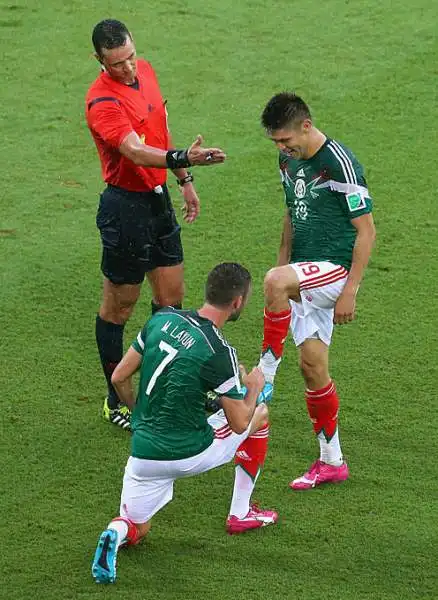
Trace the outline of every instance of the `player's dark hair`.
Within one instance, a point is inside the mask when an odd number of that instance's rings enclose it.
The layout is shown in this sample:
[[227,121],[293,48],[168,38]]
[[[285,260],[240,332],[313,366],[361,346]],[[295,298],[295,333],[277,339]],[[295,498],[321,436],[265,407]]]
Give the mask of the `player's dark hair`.
[[263,111],[261,117],[262,126],[268,131],[272,132],[292,125],[297,125],[307,119],[311,119],[311,115],[308,105],[298,96],[291,92],[283,92],[277,94],[270,99]]
[[229,306],[234,299],[239,296],[245,297],[248,293],[251,282],[251,276],[248,270],[240,264],[236,263],[226,262],[218,265],[212,269],[208,276],[205,289],[205,296],[206,302],[214,306],[221,307]]
[[102,49],[111,49],[126,45],[126,40],[131,39],[130,32],[124,24],[118,20],[106,19],[101,21],[94,27],[92,35],[92,42],[96,52],[100,56],[102,56]]

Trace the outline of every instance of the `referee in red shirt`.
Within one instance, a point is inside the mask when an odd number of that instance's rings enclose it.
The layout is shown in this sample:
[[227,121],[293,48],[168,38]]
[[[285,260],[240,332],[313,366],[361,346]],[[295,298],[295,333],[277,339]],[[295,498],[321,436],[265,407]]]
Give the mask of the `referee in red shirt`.
[[101,196],[96,221],[101,237],[103,249],[101,267],[104,276],[103,297],[96,323],[96,340],[108,387],[108,396],[105,400],[103,414],[106,419],[126,429],[130,428],[130,412],[127,407],[120,404],[116,392],[111,383],[111,375],[123,355],[123,330],[139,296],[145,274],[153,291],[152,312],[169,305],[181,307],[184,292],[183,275],[183,253],[178,225],[166,185],[167,169],[171,169],[176,176],[184,197],[184,217],[187,222],[193,222],[199,214],[199,200],[193,185],[193,177],[187,168],[193,165],[210,165],[224,162],[226,156],[219,148],[202,148],[200,135],[187,150],[174,149],[167,122],[167,113],[154,70],[148,62],[137,58],[132,36],[124,24],[115,20],[103,20],[94,27],[92,38],[96,57],[101,64],[102,72],[89,89],[86,98],[86,120],[100,156],[103,178],[107,185]]

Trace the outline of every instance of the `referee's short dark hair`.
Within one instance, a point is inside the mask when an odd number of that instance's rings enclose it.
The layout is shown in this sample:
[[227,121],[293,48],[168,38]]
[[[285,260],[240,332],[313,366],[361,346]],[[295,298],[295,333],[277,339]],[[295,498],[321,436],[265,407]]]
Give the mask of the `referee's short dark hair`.
[[124,45],[128,39],[132,39],[129,31],[123,23],[117,20],[111,19],[105,19],[96,24],[93,30],[92,37],[92,42],[96,52],[100,56],[102,56],[102,49],[113,49]]
[[208,304],[219,307],[224,307],[229,306],[234,299],[239,296],[245,297],[248,293],[251,282],[251,276],[248,270],[238,263],[226,262],[218,265],[212,269],[208,276],[205,289],[205,299]]
[[270,99],[263,111],[261,117],[262,126],[268,131],[272,132],[293,125],[298,125],[307,119],[311,119],[311,114],[309,108],[302,98],[291,92],[283,92],[277,94]]

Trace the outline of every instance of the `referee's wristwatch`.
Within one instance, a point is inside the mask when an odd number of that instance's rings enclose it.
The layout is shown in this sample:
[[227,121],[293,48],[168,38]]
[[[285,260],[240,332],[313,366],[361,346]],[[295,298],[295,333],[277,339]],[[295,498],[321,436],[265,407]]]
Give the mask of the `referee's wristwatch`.
[[182,187],[183,186],[187,183],[190,183],[194,181],[194,178],[191,172],[189,171],[187,171],[187,175],[184,177],[180,179],[177,179],[177,181],[178,185]]

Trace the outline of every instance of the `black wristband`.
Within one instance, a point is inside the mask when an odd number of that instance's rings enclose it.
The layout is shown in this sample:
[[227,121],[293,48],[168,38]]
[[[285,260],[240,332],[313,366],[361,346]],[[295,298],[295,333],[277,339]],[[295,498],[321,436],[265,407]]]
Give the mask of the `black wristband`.
[[183,186],[187,183],[190,183],[194,181],[194,178],[191,172],[187,172],[187,175],[184,177],[180,179],[177,179],[177,181],[178,185],[182,187]]
[[188,149],[184,150],[169,150],[166,154],[166,161],[168,169],[174,170],[191,166],[188,157]]

